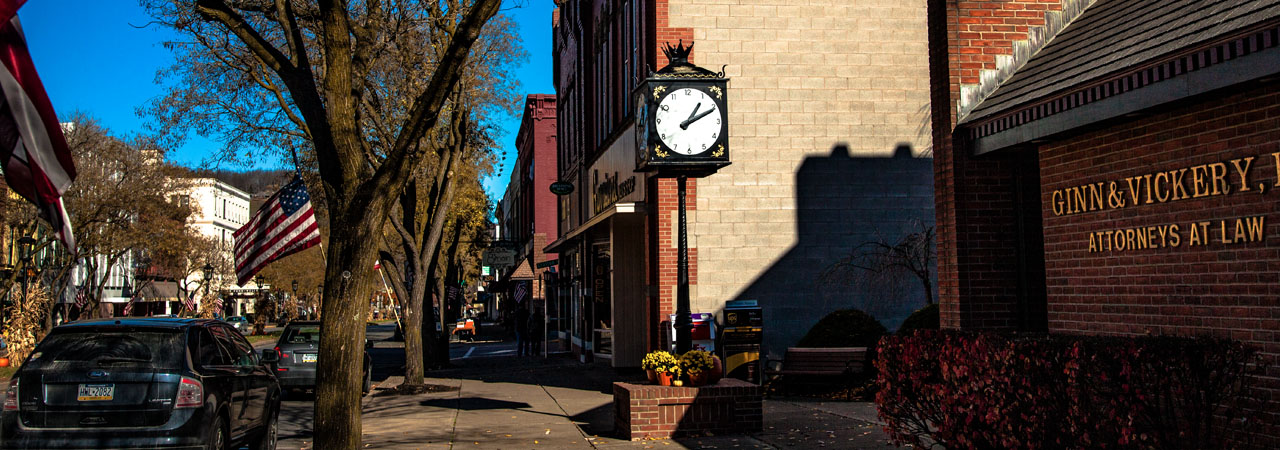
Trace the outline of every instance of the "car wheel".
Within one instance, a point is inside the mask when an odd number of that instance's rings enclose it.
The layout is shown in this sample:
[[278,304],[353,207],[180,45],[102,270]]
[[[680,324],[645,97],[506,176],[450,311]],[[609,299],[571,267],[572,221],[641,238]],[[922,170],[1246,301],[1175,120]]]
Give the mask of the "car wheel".
[[278,436],[278,409],[272,412],[264,429],[260,438],[249,447],[254,450],[275,450],[277,446]]
[[215,419],[209,431],[209,438],[207,442],[206,448],[210,450],[226,450],[227,446],[228,435],[224,421],[221,415],[218,415]]

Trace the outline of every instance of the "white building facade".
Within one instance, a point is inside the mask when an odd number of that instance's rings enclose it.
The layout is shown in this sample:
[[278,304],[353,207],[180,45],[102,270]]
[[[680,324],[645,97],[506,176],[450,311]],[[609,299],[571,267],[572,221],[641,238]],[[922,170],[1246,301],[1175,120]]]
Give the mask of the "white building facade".
[[[253,295],[259,288],[252,282],[244,286],[236,286],[234,274],[233,234],[248,221],[252,214],[250,194],[226,183],[213,178],[200,178],[192,180],[186,199],[193,210],[188,224],[198,233],[218,242],[218,264],[209,288],[210,294],[219,293],[223,299],[223,310],[219,314],[226,316],[237,316],[253,312]],[[184,280],[187,286],[203,286],[203,273],[198,271]]]

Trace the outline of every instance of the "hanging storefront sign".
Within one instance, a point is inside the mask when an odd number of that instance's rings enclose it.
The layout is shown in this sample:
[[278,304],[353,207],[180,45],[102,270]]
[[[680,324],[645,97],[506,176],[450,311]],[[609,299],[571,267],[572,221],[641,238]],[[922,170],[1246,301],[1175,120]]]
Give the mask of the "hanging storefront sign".
[[[587,193],[592,215],[600,214],[612,206],[619,203],[644,202],[643,173],[635,173],[635,149],[629,136],[621,136],[609,148],[591,167],[587,175],[591,185]],[[627,133],[635,133],[632,129]]]
[[557,182],[553,183],[549,186],[549,189],[553,194],[561,196],[570,194],[574,191],[574,187],[572,183],[562,181]]
[[501,247],[493,247],[485,250],[482,259],[482,264],[489,266],[510,266],[514,264],[516,252],[515,250]]

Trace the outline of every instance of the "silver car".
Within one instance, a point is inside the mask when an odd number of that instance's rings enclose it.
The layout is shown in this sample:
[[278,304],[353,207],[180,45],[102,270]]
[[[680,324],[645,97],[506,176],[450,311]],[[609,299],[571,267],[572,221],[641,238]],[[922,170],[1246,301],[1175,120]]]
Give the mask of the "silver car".
[[235,329],[243,334],[250,328],[250,324],[247,318],[243,316],[234,316],[226,319],[225,321],[229,324]]
[[[284,389],[313,389],[315,385],[321,330],[321,321],[294,321],[286,325],[274,349],[280,357],[276,367],[276,375]],[[363,392],[368,393],[371,389],[371,358],[366,350],[363,354]],[[366,349],[370,346],[370,342],[366,340]]]

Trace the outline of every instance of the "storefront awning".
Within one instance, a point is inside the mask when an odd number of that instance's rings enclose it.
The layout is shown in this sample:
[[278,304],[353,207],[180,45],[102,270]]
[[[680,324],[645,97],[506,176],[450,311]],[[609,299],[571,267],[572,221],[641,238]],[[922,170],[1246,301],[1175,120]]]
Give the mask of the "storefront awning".
[[179,288],[177,282],[165,281],[158,281],[147,284],[143,287],[139,296],[145,301],[179,301]]
[[632,203],[618,203],[611,206],[555,241],[545,247],[543,252],[550,253],[559,253],[583,233],[607,219],[615,214],[621,214],[644,213],[644,204],[639,202]]

